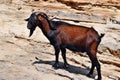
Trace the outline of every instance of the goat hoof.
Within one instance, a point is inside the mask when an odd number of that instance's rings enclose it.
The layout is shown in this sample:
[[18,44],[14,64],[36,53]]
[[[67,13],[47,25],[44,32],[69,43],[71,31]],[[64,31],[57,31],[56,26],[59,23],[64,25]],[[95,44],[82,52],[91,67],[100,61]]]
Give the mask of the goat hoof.
[[52,66],[56,69],[60,66],[58,65],[60,64],[56,63]]
[[97,78],[99,79],[94,79],[97,80],[103,80],[101,79]]
[[92,77],[92,74],[89,74],[88,72],[87,77]]
[[100,78],[98,77],[99,78],[95,80],[102,80],[100,76]]
[[68,68],[69,66],[69,64],[64,64],[64,68]]

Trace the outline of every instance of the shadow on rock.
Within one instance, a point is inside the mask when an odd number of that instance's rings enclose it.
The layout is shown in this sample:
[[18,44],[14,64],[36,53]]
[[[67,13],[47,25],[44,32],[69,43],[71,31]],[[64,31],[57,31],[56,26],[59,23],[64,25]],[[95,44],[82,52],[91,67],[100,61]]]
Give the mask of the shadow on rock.
[[[64,63],[63,62],[59,62],[59,68],[57,68],[57,69],[63,69],[71,73],[74,73],[75,74],[87,75],[89,73],[89,68],[85,69],[77,66],[71,65],[69,64],[69,67],[68,68],[65,68],[63,67],[64,66]],[[33,66],[34,64],[48,64],[48,65],[54,65],[55,61],[43,61],[43,60],[39,59],[36,57],[37,61],[35,61],[32,63]],[[93,75],[91,76],[91,78],[95,78],[96,73],[93,73]],[[56,68],[55,69],[56,69]]]

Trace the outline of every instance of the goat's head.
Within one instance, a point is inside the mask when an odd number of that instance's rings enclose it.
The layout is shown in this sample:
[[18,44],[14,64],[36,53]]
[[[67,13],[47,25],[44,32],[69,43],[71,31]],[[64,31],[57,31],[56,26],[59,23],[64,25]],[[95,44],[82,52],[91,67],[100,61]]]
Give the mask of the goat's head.
[[28,21],[27,26],[27,27],[30,31],[29,38],[31,36],[38,25],[41,26],[42,26],[40,19],[39,20],[38,16],[41,16],[45,18],[49,18],[48,17],[45,13],[41,12],[33,12],[30,16],[29,18],[25,19],[25,21]]
[[29,18],[25,19],[25,21],[28,21],[27,26],[27,27],[30,31],[29,38],[33,33],[34,31],[37,26],[36,22],[37,18],[36,13],[32,13]]

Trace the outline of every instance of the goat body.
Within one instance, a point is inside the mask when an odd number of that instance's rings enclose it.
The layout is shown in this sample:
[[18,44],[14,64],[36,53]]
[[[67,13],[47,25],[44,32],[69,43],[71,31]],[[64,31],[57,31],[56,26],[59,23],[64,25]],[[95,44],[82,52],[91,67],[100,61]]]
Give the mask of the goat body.
[[[31,30],[31,29],[35,29],[36,25],[37,26],[41,29],[43,33],[48,39],[53,46],[55,50],[55,64],[52,66],[57,67],[58,67],[58,61],[59,63],[58,57],[59,59],[59,53],[61,49],[62,55],[64,62],[65,67],[68,67],[68,64],[66,58],[66,48],[73,51],[80,52],[87,52],[87,54],[89,57],[92,63],[91,69],[88,75],[88,76],[92,76],[90,75],[93,74],[93,71],[95,67],[97,68],[98,76],[98,80],[101,80],[101,74],[100,65],[98,60],[96,56],[98,46],[101,41],[101,38],[105,35],[103,34],[102,33],[100,37],[98,33],[94,28],[89,28],[82,26],[74,25],[59,21],[50,21],[45,13],[40,13],[36,15],[36,13],[35,13],[31,14],[31,15],[29,19],[27,19],[28,23],[27,27]],[[33,18],[35,19],[30,19]],[[30,34],[32,35],[31,32]],[[34,21],[34,25],[33,23]]]
[[[54,45],[56,41],[56,39],[58,43],[56,43],[60,45],[60,47],[69,49],[70,50],[80,52],[87,52],[88,49],[92,46],[95,41],[96,45],[96,46],[100,43],[101,39],[101,36],[105,35],[103,34],[102,33],[100,37],[97,32],[98,31],[93,30],[95,29],[91,27],[92,28],[90,28],[83,26],[74,25],[59,21],[51,21],[52,26],[55,26],[52,28],[57,30],[53,31],[55,30],[51,31],[52,35],[49,39],[52,39],[49,41],[52,41],[51,44]],[[51,35],[50,33],[49,35]]]

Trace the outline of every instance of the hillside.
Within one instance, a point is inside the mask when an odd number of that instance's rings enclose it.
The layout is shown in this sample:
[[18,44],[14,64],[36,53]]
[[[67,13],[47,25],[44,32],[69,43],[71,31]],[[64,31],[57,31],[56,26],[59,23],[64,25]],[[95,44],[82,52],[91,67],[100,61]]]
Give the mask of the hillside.
[[[29,35],[29,31],[27,28],[27,22],[23,21],[28,17],[29,17],[33,10],[34,11],[39,11],[44,12],[48,15],[50,19],[54,17],[60,18],[61,20],[72,24],[83,25],[89,27],[94,27],[94,28],[99,34],[101,33],[105,33],[105,35],[102,40],[98,48],[97,56],[100,62],[103,80],[120,80],[120,1],[118,0],[0,0],[0,65],[0,80],[94,80],[96,77],[96,70],[94,71],[94,75],[90,78],[86,76],[90,69],[91,63],[86,53],[74,52],[67,50],[67,60],[70,65],[69,68],[65,69],[61,66],[63,66],[63,60],[60,53],[60,69],[55,70],[52,66],[54,63],[55,58],[54,54],[54,50],[52,46],[50,45],[48,40],[44,36],[39,28],[37,28],[32,37],[28,37]],[[80,22],[74,22],[71,20],[77,20]]]

